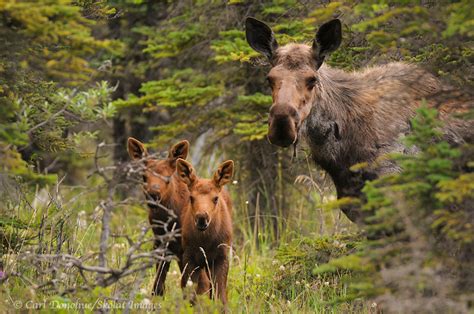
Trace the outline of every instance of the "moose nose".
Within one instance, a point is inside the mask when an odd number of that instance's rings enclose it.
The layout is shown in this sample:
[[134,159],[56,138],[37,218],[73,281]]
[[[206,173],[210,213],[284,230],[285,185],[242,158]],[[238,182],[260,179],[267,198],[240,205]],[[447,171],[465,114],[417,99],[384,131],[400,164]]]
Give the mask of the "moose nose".
[[295,108],[289,106],[273,105],[270,111],[269,122],[268,139],[272,144],[283,147],[287,147],[296,142],[297,138],[297,134],[299,126],[299,115]]
[[156,191],[152,191],[154,192],[147,192],[146,195],[148,202],[149,205],[157,205],[156,203],[160,202],[161,198],[161,196],[160,192]]
[[195,223],[198,230],[203,231],[207,229],[209,225],[209,219],[208,215],[205,213],[203,214],[197,214],[195,219]]

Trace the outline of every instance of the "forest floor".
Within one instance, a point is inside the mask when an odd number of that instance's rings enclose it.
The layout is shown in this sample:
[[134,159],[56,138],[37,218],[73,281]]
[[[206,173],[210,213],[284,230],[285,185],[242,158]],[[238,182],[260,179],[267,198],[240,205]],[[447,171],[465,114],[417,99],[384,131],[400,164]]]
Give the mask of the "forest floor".
[[[342,230],[340,234],[327,236],[316,233],[301,234],[295,227],[292,232],[287,228],[278,243],[266,240],[259,232],[239,218],[242,214],[238,205],[234,212],[239,213],[235,218],[235,236],[228,282],[229,309],[234,313],[282,312],[289,313],[377,313],[377,304],[361,299],[350,298],[346,282],[351,273],[340,273],[330,276],[318,274],[315,270],[319,263],[348,252],[357,246],[359,237],[351,228]],[[177,265],[173,260],[167,279],[165,297],[150,296],[155,275],[154,266],[144,272],[125,277],[118,282],[105,288],[95,286],[92,290],[80,290],[62,295],[56,290],[40,290],[28,281],[39,283],[48,277],[19,256],[39,248],[37,242],[23,241],[15,253],[5,254],[4,270],[22,273],[22,277],[12,277],[1,288],[0,312],[9,311],[20,304],[20,309],[30,309],[35,306],[46,313],[52,309],[75,309],[82,304],[86,306],[108,304],[112,308],[117,295],[131,297],[137,306],[159,309],[164,313],[218,312],[221,305],[202,296],[194,307],[183,299],[183,293],[179,287],[180,275]],[[101,211],[97,209],[97,199],[91,196],[97,191],[89,191],[91,197],[70,191],[55,199],[58,203],[46,201],[44,197],[55,192],[43,190],[38,192],[29,207],[22,207],[20,217],[28,218],[32,226],[40,226],[44,243],[54,244],[55,230],[62,221],[61,233],[67,238],[68,251],[77,256],[94,255],[99,249],[101,229]],[[133,239],[137,238],[141,226],[147,226],[147,211],[141,206],[123,206],[112,211],[111,220],[112,234],[126,234]],[[107,254],[108,266],[118,268],[124,263],[129,244],[124,238],[113,237]],[[78,287],[84,282],[78,272],[71,269],[61,269],[54,276],[66,287]],[[151,250],[151,242],[149,247],[145,246],[143,251]],[[97,263],[92,259],[89,264]],[[151,230],[146,235],[151,237]],[[23,234],[22,239],[29,238]],[[27,234],[28,229],[22,231]]]

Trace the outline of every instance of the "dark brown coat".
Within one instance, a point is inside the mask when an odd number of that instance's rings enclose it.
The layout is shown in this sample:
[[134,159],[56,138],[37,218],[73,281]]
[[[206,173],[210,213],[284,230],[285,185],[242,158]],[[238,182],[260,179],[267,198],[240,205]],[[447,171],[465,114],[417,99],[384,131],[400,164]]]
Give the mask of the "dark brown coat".
[[[189,151],[189,143],[186,141],[182,141],[172,146],[169,151],[168,158],[161,160],[156,159],[149,156],[145,147],[141,142],[133,138],[128,138],[128,151],[131,158],[139,163],[143,166],[144,192],[147,199],[149,210],[149,221],[152,226],[152,229],[157,239],[154,244],[155,248],[167,245],[168,250],[177,257],[180,270],[183,271],[181,239],[177,239],[164,243],[158,238],[173,230],[179,230],[181,226],[180,218],[182,210],[189,200],[189,194],[187,186],[176,176],[176,162],[178,158],[186,158]],[[164,291],[166,277],[171,263],[165,261],[157,264],[157,272],[153,289],[153,294],[158,295],[163,295]]]

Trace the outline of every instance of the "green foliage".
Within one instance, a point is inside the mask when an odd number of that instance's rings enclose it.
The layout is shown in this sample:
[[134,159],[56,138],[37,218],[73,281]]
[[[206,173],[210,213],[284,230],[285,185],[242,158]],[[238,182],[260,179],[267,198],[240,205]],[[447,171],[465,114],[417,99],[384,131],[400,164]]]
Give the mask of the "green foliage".
[[457,34],[464,35],[471,38],[474,37],[474,5],[471,1],[466,0],[453,3],[447,6],[447,12],[449,15],[447,22],[447,27],[442,36],[449,37],[453,36]]
[[16,64],[7,63],[2,66],[2,71],[9,72],[11,68],[20,69],[23,73],[34,72],[41,72],[47,78],[59,81],[63,84],[76,85],[88,80],[96,72],[90,65],[87,58],[101,49],[110,50],[115,43],[107,40],[101,41],[93,39],[91,27],[94,23],[80,15],[80,7],[73,5],[71,1],[34,2],[26,1],[17,1],[2,0],[0,4],[0,12],[2,16],[0,23],[2,27],[1,34],[6,38],[8,50],[1,53],[4,54],[11,53]]
[[33,169],[32,165],[49,159],[48,154],[72,149],[72,143],[67,135],[68,130],[82,122],[91,122],[109,118],[115,113],[114,107],[107,101],[112,90],[105,82],[97,83],[97,87],[84,88],[84,84],[88,83],[96,71],[88,60],[98,52],[112,53],[113,49],[118,47],[117,42],[106,40],[97,40],[92,35],[93,21],[87,19],[81,15],[81,8],[68,1],[39,2],[19,1],[0,1],[0,32],[4,45],[0,55],[0,157],[3,161],[1,172],[22,177],[32,183],[54,183],[56,175],[41,174],[42,169]]
[[[472,277],[473,269],[468,265],[472,264],[472,256],[467,255],[474,242],[474,234],[472,226],[473,216],[472,207],[474,203],[473,192],[473,177],[465,160],[473,160],[472,149],[468,144],[459,148],[453,148],[443,141],[438,128],[440,124],[435,110],[422,108],[412,122],[413,132],[406,140],[407,144],[414,145],[421,151],[417,154],[393,156],[402,167],[403,172],[386,176],[367,184],[364,189],[367,201],[363,208],[375,214],[368,219],[367,231],[371,238],[378,238],[384,233],[385,237],[369,242],[367,246],[358,253],[371,261],[371,265],[386,275],[375,281],[376,287],[389,289],[391,295],[395,298],[408,298],[413,306],[422,308],[422,304],[417,303],[411,298],[420,297],[430,299],[438,309],[442,309],[443,298],[447,297],[453,302],[453,308],[466,306],[462,298],[473,298],[473,289],[458,288],[454,287],[465,287],[468,281],[465,276]],[[406,265],[423,265],[416,279]],[[437,283],[441,279],[453,289],[448,297],[444,293],[442,285]],[[396,283],[387,287],[387,280]]]
[[264,95],[260,93],[258,93],[251,95],[246,95],[238,96],[236,106],[246,109],[250,113],[240,113],[238,120],[234,117],[235,124],[235,128],[233,129],[233,133],[243,138],[241,139],[251,141],[265,138],[268,131],[267,120],[265,116],[256,116],[251,112],[259,110],[259,108],[268,108],[269,104],[271,104],[271,96]]
[[[0,145],[3,149],[0,155],[3,159],[2,172],[22,177],[31,183],[50,184],[56,180],[56,175],[41,174],[31,168],[27,162],[46,160],[49,154],[53,153],[57,155],[61,152],[73,151],[75,147],[74,137],[69,137],[64,133],[69,129],[77,125],[79,121],[85,122],[104,121],[112,117],[115,113],[115,108],[109,101],[111,89],[105,81],[95,87],[81,92],[65,88],[55,88],[51,87],[46,91],[51,94],[39,95],[34,95],[30,98],[20,99],[13,103],[22,103],[21,109],[17,104],[18,110],[14,116],[5,116],[1,117],[3,127],[0,136]],[[31,155],[30,160],[23,160],[17,149],[32,144],[37,150]],[[18,132],[22,136],[15,136]]]
[[245,32],[239,29],[232,29],[225,31],[220,31],[218,39],[212,41],[211,48],[215,54],[214,60],[218,63],[224,63],[231,62],[235,61],[246,62],[250,61],[250,58],[258,56],[258,53],[251,48],[248,44],[245,38]]
[[142,105],[149,107],[152,110],[156,110],[156,104],[166,107],[189,106],[193,105],[198,106],[202,106],[219,96],[222,92],[222,86],[212,86],[209,78],[204,75],[190,69],[177,70],[171,77],[158,81],[152,81],[144,83],[140,90],[145,96],[138,98],[133,96],[127,101],[120,100],[116,102],[119,106]]
[[143,34],[147,35],[148,39],[146,43],[147,47],[142,51],[151,54],[152,57],[158,59],[177,56],[186,48],[190,47],[198,41],[201,40],[204,34],[202,24],[199,23],[187,24],[185,28],[177,26],[190,17],[184,15],[170,20],[166,23],[169,26],[161,28],[159,32],[151,28],[136,29]]

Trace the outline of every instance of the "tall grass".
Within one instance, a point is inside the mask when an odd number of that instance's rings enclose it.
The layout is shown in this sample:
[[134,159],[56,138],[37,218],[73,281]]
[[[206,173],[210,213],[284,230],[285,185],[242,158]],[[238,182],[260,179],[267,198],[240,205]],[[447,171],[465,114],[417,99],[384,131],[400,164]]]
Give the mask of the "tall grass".
[[[155,274],[155,267],[149,267],[106,287],[96,285],[89,289],[86,281],[92,277],[85,276],[75,267],[55,267],[54,260],[44,261],[40,267],[32,267],[31,259],[25,258],[30,254],[52,254],[67,253],[82,259],[85,264],[93,265],[97,260],[100,247],[102,209],[100,205],[105,193],[100,179],[92,177],[85,187],[67,186],[60,182],[55,186],[26,190],[13,181],[8,182],[17,189],[5,191],[1,217],[9,217],[9,221],[2,221],[3,250],[2,257],[4,271],[11,274],[1,285],[0,311],[11,310],[15,303],[21,302],[23,310],[29,304],[47,312],[53,307],[74,308],[81,304],[91,307],[106,306],[128,309],[121,302],[135,301],[127,307],[158,308],[165,312],[200,312],[219,311],[222,307],[217,303],[200,296],[198,304],[193,307],[183,299],[183,293],[179,287],[180,275],[177,265],[173,262],[166,284],[166,297],[150,297]],[[331,277],[315,275],[312,270],[318,263],[322,263],[330,257],[342,254],[349,249],[344,243],[352,243],[354,238],[340,235],[350,233],[354,227],[338,214],[338,210],[328,209],[322,205],[331,197],[331,188],[318,182],[319,172],[308,168],[309,175],[300,177],[294,184],[301,196],[291,200],[292,206],[287,217],[269,215],[257,205],[254,217],[249,215],[249,206],[245,194],[237,194],[234,187],[230,187],[234,203],[234,239],[229,277],[229,307],[231,312],[244,313],[268,312],[309,313],[373,312],[374,308],[366,301],[344,302],[347,291],[344,281],[349,274],[340,274]],[[148,225],[146,206],[137,184],[136,191],[127,190],[126,201],[113,208],[110,222],[111,236],[106,256],[109,267],[120,269],[126,261],[126,254],[133,242],[139,238],[141,230]],[[147,237],[151,240],[141,248],[144,252],[152,250],[152,233],[148,230]],[[279,224],[279,236],[275,234],[272,224],[276,217]],[[47,281],[49,286],[40,286]]]

